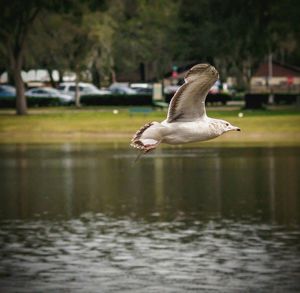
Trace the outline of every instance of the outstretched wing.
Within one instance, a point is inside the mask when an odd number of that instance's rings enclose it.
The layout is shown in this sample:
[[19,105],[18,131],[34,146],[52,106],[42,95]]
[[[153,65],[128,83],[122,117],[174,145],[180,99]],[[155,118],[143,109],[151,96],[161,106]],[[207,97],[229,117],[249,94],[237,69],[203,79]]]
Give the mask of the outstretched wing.
[[185,79],[185,83],[180,87],[174,95],[170,103],[168,111],[167,120],[168,123],[177,122],[179,121],[184,122],[192,121],[200,119],[206,115],[205,104],[205,100],[209,90],[218,78],[218,73],[214,67],[208,64],[199,64],[192,67],[187,74]]

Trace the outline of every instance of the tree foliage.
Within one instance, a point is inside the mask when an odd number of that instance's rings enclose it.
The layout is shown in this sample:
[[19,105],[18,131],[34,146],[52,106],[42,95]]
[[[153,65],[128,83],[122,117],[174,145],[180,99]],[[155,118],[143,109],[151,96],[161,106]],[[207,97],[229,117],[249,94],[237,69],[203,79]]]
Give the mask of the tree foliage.
[[119,19],[119,29],[115,36],[115,42],[114,53],[116,61],[116,69],[125,68],[131,70],[136,69],[139,64],[143,63],[146,68],[146,76],[148,71],[152,71],[157,78],[161,78],[166,69],[171,67],[171,63],[173,59],[175,34],[177,27],[178,1],[159,0],[153,1],[141,0],[139,1],[124,1],[122,8],[123,12]]
[[220,71],[223,78],[229,75],[238,77],[240,83],[247,84],[255,67],[270,54],[276,59],[300,66],[300,52],[299,48],[300,36],[299,16],[300,12],[300,0],[196,0],[87,0],[83,1],[69,0],[26,0],[0,0],[1,9],[0,16],[0,73],[6,68],[13,73],[17,89],[17,114],[26,114],[26,100],[24,96],[24,88],[20,73],[22,68],[47,68],[50,74],[54,69],[61,72],[74,70],[79,78],[82,72],[88,72],[96,86],[114,81],[115,73],[129,74],[140,67],[145,69],[141,77],[146,80],[162,78],[175,62],[200,62],[207,61],[216,65]]
[[179,31],[179,35],[182,40],[178,53],[183,58],[187,58],[207,60],[214,63],[220,67],[225,76],[229,74],[233,74],[237,76],[243,76],[246,83],[251,76],[251,72],[267,55],[272,53],[277,59],[281,58],[294,63],[299,64],[297,57],[299,52],[299,26],[297,23],[300,11],[299,1],[291,0],[284,1],[276,0],[268,0],[264,1],[256,0],[206,0],[192,1],[181,1],[180,16],[181,21],[178,26]]

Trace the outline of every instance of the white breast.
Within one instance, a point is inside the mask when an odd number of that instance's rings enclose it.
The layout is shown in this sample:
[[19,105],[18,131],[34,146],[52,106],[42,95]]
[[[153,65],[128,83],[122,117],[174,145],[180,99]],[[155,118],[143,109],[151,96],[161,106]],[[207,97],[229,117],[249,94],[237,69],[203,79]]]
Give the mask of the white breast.
[[203,141],[211,139],[218,136],[209,126],[209,122],[199,121],[192,122],[180,122],[166,123],[162,124],[168,129],[163,137],[163,143],[174,144],[180,144],[199,141]]

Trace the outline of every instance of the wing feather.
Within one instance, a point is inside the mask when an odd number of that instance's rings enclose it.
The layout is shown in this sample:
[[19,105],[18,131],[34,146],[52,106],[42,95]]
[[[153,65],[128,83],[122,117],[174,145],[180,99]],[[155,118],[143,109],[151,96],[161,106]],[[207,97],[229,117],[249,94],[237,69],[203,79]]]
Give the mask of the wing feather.
[[[203,64],[200,64],[193,67],[188,73],[184,83],[177,91],[174,95],[170,103],[168,111],[167,120],[168,123],[177,122],[179,121],[184,122],[197,120],[202,118],[206,116],[205,103],[206,97],[210,88],[214,84],[218,77],[218,74],[214,67],[207,65],[203,71]],[[201,66],[201,71],[199,70],[199,66]]]

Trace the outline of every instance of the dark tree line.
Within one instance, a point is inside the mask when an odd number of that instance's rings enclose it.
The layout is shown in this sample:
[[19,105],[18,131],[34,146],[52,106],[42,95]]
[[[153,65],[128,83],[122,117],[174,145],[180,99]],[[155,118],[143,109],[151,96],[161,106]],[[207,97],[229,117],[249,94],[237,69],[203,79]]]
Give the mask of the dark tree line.
[[295,65],[300,65],[300,52],[299,48],[300,34],[299,18],[300,14],[300,0],[196,0],[97,0],[78,1],[74,0],[0,0],[1,9],[0,16],[0,72],[7,70],[13,78],[17,91],[17,114],[26,114],[27,109],[20,69],[41,68],[48,69],[50,77],[53,70],[58,70],[61,77],[64,71],[75,71],[79,80],[83,72],[89,72],[94,83],[99,86],[101,82],[109,83],[114,80],[116,72],[128,73],[142,65],[144,73],[143,79],[148,79],[147,72],[151,71],[157,79],[161,79],[174,63],[187,61],[200,62],[206,61],[215,64],[220,71],[223,78],[229,75],[237,77],[240,84],[247,85],[253,71],[263,59],[272,54],[275,59]]
[[267,0],[263,1],[257,0],[206,0],[192,1],[188,0],[183,2],[180,11],[179,35],[183,38],[182,46],[180,49],[182,56],[190,57],[192,56],[197,59],[201,59],[205,58],[209,61],[215,63],[222,71],[224,77],[229,74],[239,77],[240,82],[248,83],[253,69],[267,56],[271,54],[277,59],[284,62],[289,62],[296,65],[300,65],[299,46],[299,27],[298,23],[300,14],[300,2],[295,0],[282,1],[278,0]]

